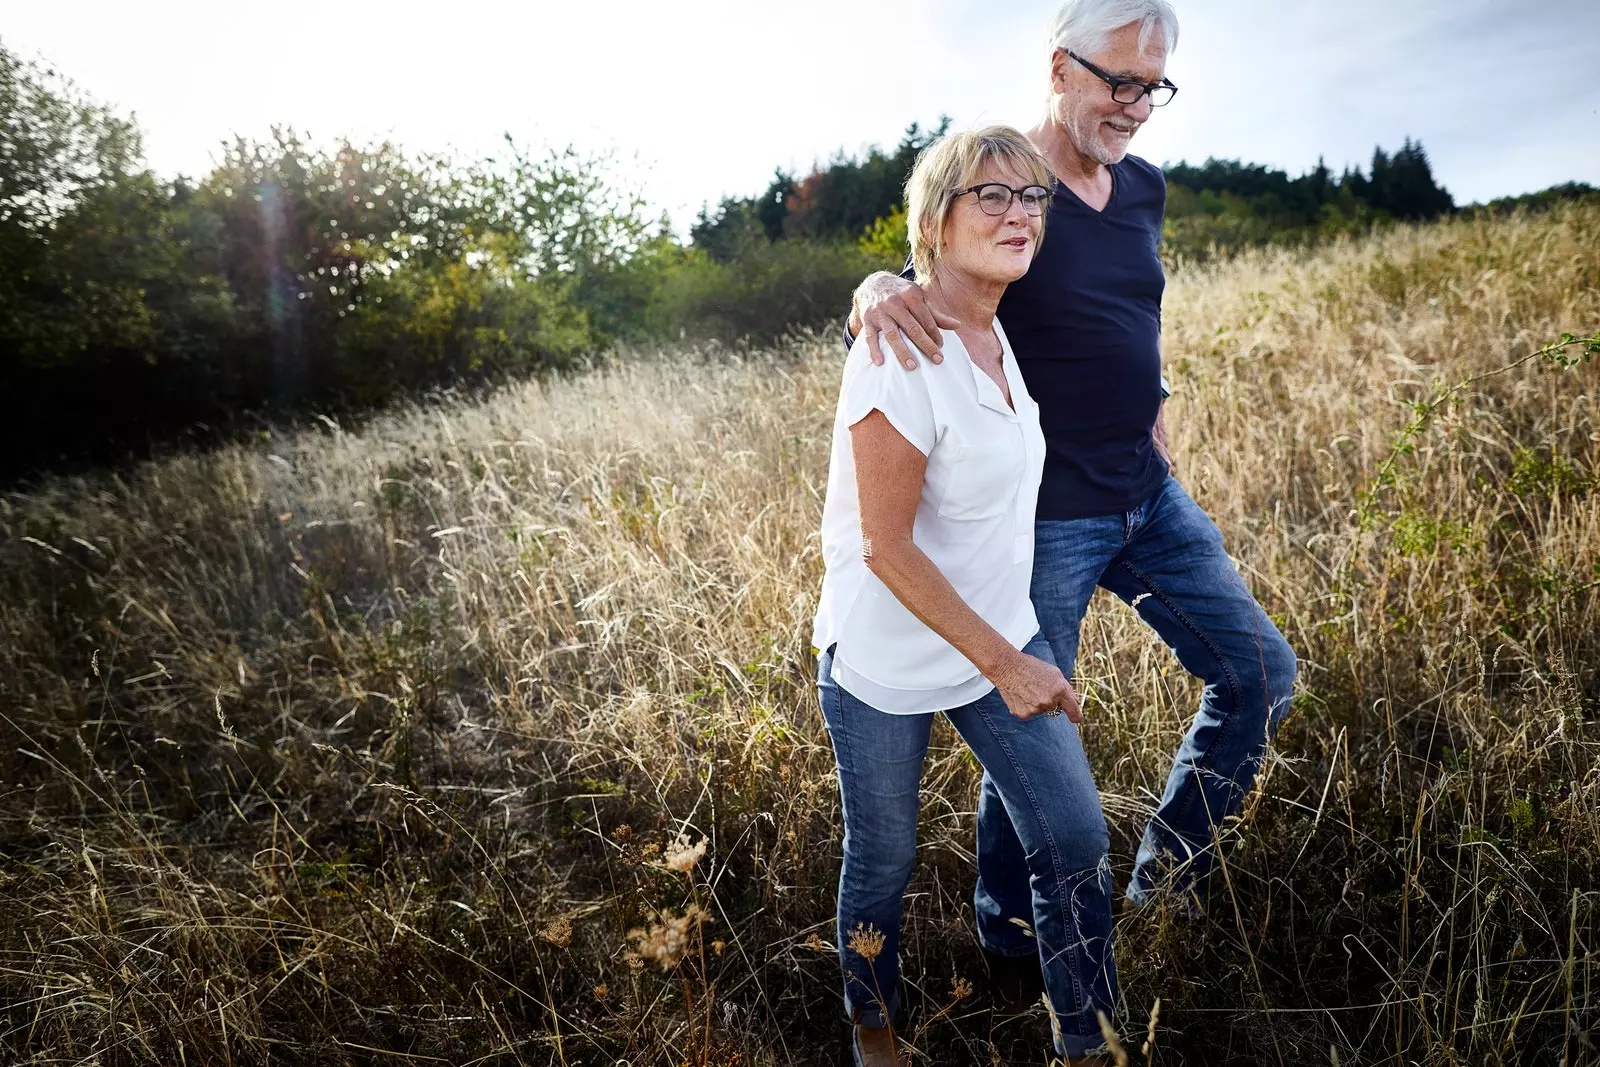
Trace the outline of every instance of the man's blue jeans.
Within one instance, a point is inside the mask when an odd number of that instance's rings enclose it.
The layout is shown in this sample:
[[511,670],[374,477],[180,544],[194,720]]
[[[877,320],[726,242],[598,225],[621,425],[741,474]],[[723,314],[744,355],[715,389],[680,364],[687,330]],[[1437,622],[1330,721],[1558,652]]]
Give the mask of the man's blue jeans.
[[[1253,783],[1269,739],[1289,710],[1297,663],[1293,651],[1250,592],[1224,550],[1219,529],[1171,476],[1149,501],[1124,515],[1037,523],[1031,599],[1058,666],[1070,676],[1078,649],[1079,627],[1097,584],[1132,606],[1174,652],[1185,669],[1205,683],[1197,713],[1178,750],[1159,805],[1145,829],[1126,894],[1142,904],[1161,883],[1203,901],[1213,864],[1215,830],[1226,816],[1236,813]],[[995,905],[1007,916],[1026,914],[1027,889],[1019,878],[1009,885],[990,883]],[[1000,849],[1021,848],[1015,836],[1001,834]],[[1024,947],[1013,937],[1013,952]]]
[[[1063,715],[1017,719],[995,690],[979,700],[944,713],[985,769],[977,811],[978,877],[976,925],[981,944],[1005,955],[1039,957],[1054,1018],[1057,1052],[1079,1057],[1103,1044],[1095,1010],[1111,1014],[1117,997],[1111,942],[1109,839],[1096,788],[1075,725]],[[847,1008],[853,1020],[880,1027],[896,1012],[900,998],[898,957],[903,899],[915,856],[921,776],[934,714],[890,715],[860,701],[831,681],[832,648],[819,657],[818,685],[822,708],[838,764],[845,827],[843,864],[838,891],[838,937]],[[854,930],[867,925],[884,935],[881,951],[873,961],[848,947]],[[1043,637],[1035,637],[1024,651],[1048,662],[1053,656]]]

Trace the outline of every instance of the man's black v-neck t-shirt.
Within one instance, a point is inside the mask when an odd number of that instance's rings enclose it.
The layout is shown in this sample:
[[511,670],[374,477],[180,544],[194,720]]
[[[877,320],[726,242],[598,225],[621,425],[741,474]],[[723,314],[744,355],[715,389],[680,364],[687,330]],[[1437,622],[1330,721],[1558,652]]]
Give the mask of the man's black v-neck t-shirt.
[[1110,167],[1113,189],[1104,211],[1096,211],[1056,181],[1040,248],[1026,275],[1009,286],[996,309],[1029,390],[1039,407],[1047,454],[1036,515],[1039,520],[1064,520],[1126,513],[1153,496],[1169,472],[1153,444],[1152,430],[1161,405],[1160,307],[1166,279],[1157,254],[1167,192],[1162,170],[1142,159],[1129,155]]
[[1056,182],[1039,251],[1025,276],[1009,285],[996,312],[1010,340],[1029,391],[1039,405],[1047,453],[1037,515],[1042,520],[1086,518],[1127,512],[1152,497],[1167,475],[1167,467],[1154,448],[1152,432],[1161,404],[1160,308],[1166,279],[1157,253],[1167,193],[1161,169],[1135,156],[1110,166],[1113,190],[1103,211],[1095,211],[1061,183]]

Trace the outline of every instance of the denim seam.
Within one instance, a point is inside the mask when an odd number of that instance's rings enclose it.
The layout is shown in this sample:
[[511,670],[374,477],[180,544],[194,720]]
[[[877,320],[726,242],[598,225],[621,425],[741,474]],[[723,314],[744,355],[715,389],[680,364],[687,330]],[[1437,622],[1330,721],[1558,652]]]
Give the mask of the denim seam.
[[[1125,561],[1119,561],[1119,565],[1145,587],[1149,593],[1161,602],[1185,628],[1198,639],[1219,664],[1227,682],[1231,699],[1230,713],[1224,721],[1231,727],[1235,719],[1235,712],[1243,705],[1243,687],[1229,660],[1209,637],[1186,613],[1181,610],[1173,599],[1156,585],[1151,578]],[[1205,754],[1210,755],[1209,747]]]
[[[1239,711],[1243,705],[1243,686],[1228,659],[1198,624],[1193,621],[1150,577],[1123,559],[1118,564],[1169,610],[1175,618],[1201,643],[1217,662],[1223,673],[1231,697],[1228,715],[1221,718],[1216,736],[1201,754],[1198,762],[1202,764],[1208,761],[1215,751],[1236,729]],[[1180,814],[1188,817],[1198,791],[1191,791],[1185,802]]]
[[[845,961],[846,946],[841,943],[838,947],[841,968],[844,976],[847,996],[851,995],[851,982],[863,986],[870,1002],[868,1007],[849,1010],[852,1022],[860,1022],[862,1016],[874,1012],[878,1013],[885,1024],[898,1012],[900,993],[898,981],[883,1002],[879,1002],[876,990],[866,986],[859,978],[851,972]],[[833,717],[841,727],[837,737],[830,736],[834,746],[845,750],[847,759],[853,767],[853,763],[845,720],[845,692],[835,684],[828,687],[832,690]],[[843,800],[843,782],[841,777],[841,816]],[[841,776],[845,773],[845,767],[839,766]],[[820,699],[828,699],[825,694],[819,693]],[[824,708],[824,719],[826,724],[827,714]]]
[[1076,940],[1076,922],[1071,920],[1066,901],[1066,884],[1057,843],[1030,781],[1022,769],[1010,745],[1002,732],[995,728],[994,722],[988,710],[980,707],[976,709],[1004,752],[1026,793],[1035,816],[1038,820],[1050,850],[1051,862],[1064,928],[1066,944],[1062,949],[1069,955],[1068,966],[1074,999],[1074,1014],[1081,1021],[1081,1007],[1084,1000],[1084,992],[1079,979],[1079,955]]

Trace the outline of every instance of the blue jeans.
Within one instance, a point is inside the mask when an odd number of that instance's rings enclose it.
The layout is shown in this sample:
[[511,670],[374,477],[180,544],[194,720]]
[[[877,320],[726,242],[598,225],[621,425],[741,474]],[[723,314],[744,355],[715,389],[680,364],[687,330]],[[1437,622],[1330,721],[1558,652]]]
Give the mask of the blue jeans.
[[[1077,652],[1080,624],[1097,584],[1133,607],[1173,651],[1185,669],[1205,683],[1198,711],[1178,750],[1159,805],[1144,831],[1126,896],[1140,904],[1162,883],[1197,902],[1204,901],[1213,864],[1215,830],[1226,816],[1236,813],[1253,783],[1270,738],[1288,711],[1297,665],[1292,649],[1253,597],[1224,550],[1219,529],[1171,476],[1149,501],[1123,515],[1037,523],[1031,599],[1058,666],[1070,676]],[[1012,902],[1022,890],[1019,883],[995,890],[997,899]],[[1019,847],[1015,833],[1001,847]]]
[[[977,811],[978,877],[976,923],[981,944],[1004,955],[1037,957],[1041,964],[1059,1053],[1078,1057],[1103,1044],[1095,1010],[1111,1014],[1118,995],[1111,943],[1109,838],[1098,795],[1075,725],[1063,715],[1017,719],[995,690],[983,698],[944,713],[985,768]],[[900,998],[898,956],[903,899],[915,857],[921,776],[934,714],[891,715],[861,702],[831,681],[832,648],[819,657],[818,683],[822,708],[838,765],[845,829],[838,897],[838,936],[847,1010],[854,1021],[880,1027],[896,1012]],[[871,960],[849,947],[853,931],[868,926],[883,934],[882,950]],[[1049,645],[1037,635],[1024,651],[1048,662],[1053,660]]]

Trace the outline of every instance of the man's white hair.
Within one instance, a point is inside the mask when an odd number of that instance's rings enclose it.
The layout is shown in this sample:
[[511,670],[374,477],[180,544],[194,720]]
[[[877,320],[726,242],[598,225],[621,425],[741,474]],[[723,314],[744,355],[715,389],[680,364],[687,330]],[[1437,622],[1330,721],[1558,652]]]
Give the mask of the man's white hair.
[[1059,10],[1052,25],[1051,49],[1066,49],[1084,57],[1100,51],[1113,31],[1135,22],[1140,23],[1139,46],[1141,52],[1146,51],[1153,36],[1159,33],[1165,51],[1169,54],[1175,50],[1178,39],[1178,22],[1175,10],[1166,0],[1067,0]]

